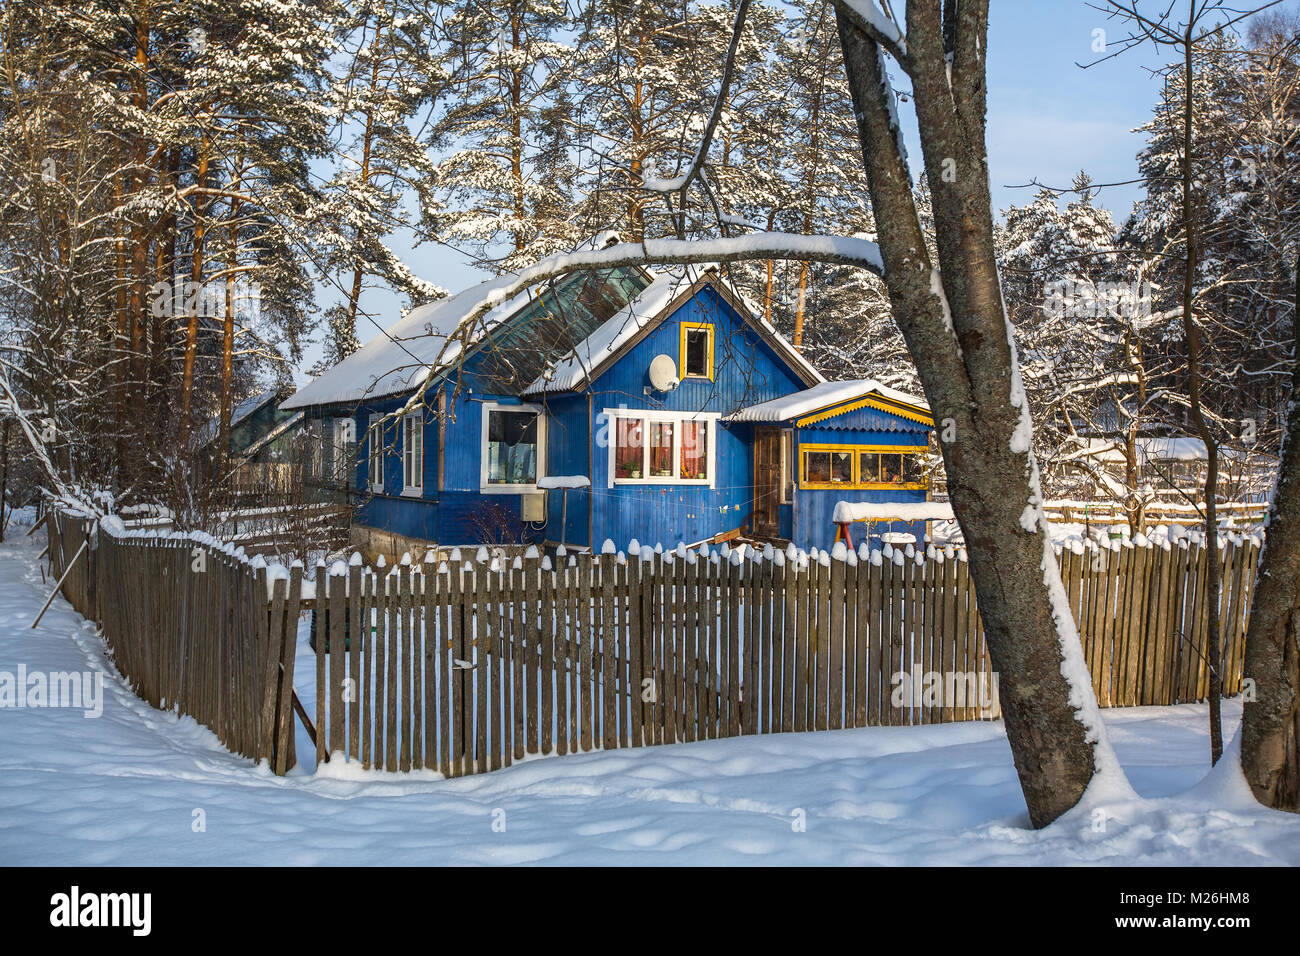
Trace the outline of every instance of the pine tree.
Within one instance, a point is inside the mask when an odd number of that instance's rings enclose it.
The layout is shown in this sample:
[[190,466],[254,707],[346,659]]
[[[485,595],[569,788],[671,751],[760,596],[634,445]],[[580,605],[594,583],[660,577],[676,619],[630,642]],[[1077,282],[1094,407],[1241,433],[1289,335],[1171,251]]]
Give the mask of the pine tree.
[[433,179],[446,207],[431,218],[431,225],[447,240],[464,246],[481,259],[494,261],[501,270],[514,271],[539,257],[576,242],[577,235],[569,219],[571,196],[565,189],[573,182],[566,111],[569,50],[557,37],[566,24],[564,4],[555,0],[514,0],[491,7],[468,1],[454,7],[446,21],[441,68],[449,78],[447,108],[434,128],[433,141],[449,151],[436,167]]
[[[418,240],[430,234],[427,225],[439,207],[433,190],[437,171],[426,146],[412,128],[423,124],[445,84],[445,74],[438,60],[435,34],[422,5],[404,0],[371,0],[352,6],[342,24],[345,50],[342,71],[331,79],[328,97],[337,116],[336,136],[343,141],[337,153],[338,170],[327,185],[316,217],[323,225],[328,268],[346,297],[324,312],[328,325],[322,366],[333,366],[358,348],[357,315],[366,277],[375,277],[406,296],[413,306],[445,294],[444,290],[416,276],[387,243],[387,237],[398,230],[412,230]],[[412,193],[422,215],[414,221],[407,199]]]

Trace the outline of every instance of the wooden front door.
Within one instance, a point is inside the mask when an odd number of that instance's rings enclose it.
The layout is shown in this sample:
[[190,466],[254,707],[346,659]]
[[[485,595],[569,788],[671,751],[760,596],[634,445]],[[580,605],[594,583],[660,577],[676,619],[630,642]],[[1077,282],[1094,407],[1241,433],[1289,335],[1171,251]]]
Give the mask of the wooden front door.
[[778,536],[779,532],[779,514],[781,471],[781,430],[776,427],[756,427],[755,432],[754,453],[755,501],[754,509],[753,530],[754,535]]

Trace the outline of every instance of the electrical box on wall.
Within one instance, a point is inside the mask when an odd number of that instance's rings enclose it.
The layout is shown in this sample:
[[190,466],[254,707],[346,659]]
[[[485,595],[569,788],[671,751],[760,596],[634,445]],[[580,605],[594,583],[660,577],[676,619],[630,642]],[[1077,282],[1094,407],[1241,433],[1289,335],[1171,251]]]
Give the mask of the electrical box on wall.
[[540,523],[545,521],[545,492],[534,492],[521,495],[521,521],[526,522]]

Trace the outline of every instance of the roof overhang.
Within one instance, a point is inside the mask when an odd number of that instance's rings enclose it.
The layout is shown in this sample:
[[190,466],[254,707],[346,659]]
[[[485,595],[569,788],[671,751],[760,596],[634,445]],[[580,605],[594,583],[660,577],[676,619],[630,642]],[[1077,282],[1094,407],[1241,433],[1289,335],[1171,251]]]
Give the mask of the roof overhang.
[[795,420],[796,427],[806,427],[863,408],[873,408],[912,421],[930,428],[934,428],[934,421],[928,409],[877,395],[869,395],[854,401],[842,402],[817,411]]

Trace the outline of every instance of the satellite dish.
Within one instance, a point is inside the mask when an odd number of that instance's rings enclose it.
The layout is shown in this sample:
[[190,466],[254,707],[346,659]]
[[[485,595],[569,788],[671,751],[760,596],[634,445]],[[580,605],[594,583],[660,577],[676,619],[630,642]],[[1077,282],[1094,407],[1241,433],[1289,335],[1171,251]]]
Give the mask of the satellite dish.
[[648,372],[648,377],[652,387],[657,391],[666,392],[675,388],[679,383],[676,366],[672,358],[666,354],[659,354],[651,361]]

